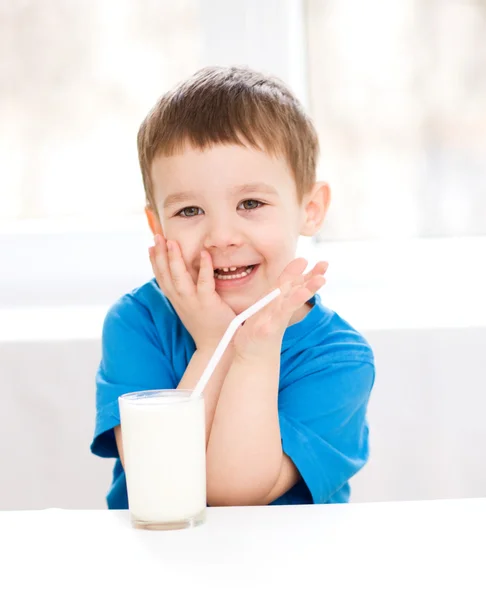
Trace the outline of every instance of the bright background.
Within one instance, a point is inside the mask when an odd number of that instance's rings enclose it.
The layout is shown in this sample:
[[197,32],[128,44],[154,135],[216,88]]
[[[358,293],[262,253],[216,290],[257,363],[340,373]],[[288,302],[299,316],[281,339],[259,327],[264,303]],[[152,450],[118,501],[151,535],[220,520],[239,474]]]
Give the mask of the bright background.
[[369,466],[355,479],[355,501],[486,495],[486,473],[482,459],[486,454],[486,398],[482,375],[486,358],[486,297],[483,266],[486,256],[486,0],[243,0],[166,0],[60,0],[0,2],[0,380],[4,387],[0,404],[0,508],[102,507],[112,463],[88,455],[94,420],[94,385],[103,316],[117,297],[151,277],[146,251],[150,240],[143,216],[144,198],[136,151],[137,128],[158,96],[200,67],[210,64],[244,64],[279,75],[290,85],[315,120],[323,150],[318,175],[331,183],[333,202],[327,222],[316,240],[302,240],[300,250],[311,262],[323,258],[330,261],[329,282],[322,294],[324,301],[365,334],[376,352],[378,375],[370,407],[372,454]]

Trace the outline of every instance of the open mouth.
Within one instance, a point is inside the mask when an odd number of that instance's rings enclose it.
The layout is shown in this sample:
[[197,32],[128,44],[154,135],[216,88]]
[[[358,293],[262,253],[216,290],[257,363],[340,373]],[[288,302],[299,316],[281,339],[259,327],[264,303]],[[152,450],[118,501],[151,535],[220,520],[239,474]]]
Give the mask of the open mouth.
[[215,279],[222,280],[227,280],[242,279],[246,277],[251,274],[256,265],[247,265],[249,266],[231,267],[219,268],[214,270],[214,275]]

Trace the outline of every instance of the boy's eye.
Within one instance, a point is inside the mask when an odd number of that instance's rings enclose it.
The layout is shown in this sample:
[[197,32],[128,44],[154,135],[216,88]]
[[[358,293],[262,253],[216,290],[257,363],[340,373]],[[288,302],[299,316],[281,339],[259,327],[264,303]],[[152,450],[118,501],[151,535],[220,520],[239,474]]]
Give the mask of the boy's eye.
[[[186,207],[177,212],[176,215],[185,218],[189,218],[201,215],[204,212],[199,207],[193,206],[189,206],[191,207]],[[254,210],[258,208],[264,204],[264,203],[258,200],[252,199],[248,199],[241,202],[238,206],[238,208],[242,207],[246,211]]]
[[264,204],[260,201],[253,199],[249,199],[242,201],[239,206],[243,205],[245,210],[253,210],[263,205]]
[[178,212],[177,215],[186,218],[197,216],[200,214],[202,214],[202,210],[198,207],[192,206],[191,207],[187,207]]

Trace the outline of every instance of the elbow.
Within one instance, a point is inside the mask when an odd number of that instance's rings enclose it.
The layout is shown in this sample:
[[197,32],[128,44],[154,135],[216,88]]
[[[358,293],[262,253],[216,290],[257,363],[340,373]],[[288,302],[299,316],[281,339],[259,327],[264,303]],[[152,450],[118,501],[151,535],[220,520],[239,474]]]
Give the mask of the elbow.
[[269,504],[269,500],[273,486],[261,483],[254,480],[242,486],[240,482],[232,482],[214,483],[207,479],[207,504],[212,507],[235,506],[259,506]]
[[213,507],[245,506],[255,506],[266,505],[265,497],[249,494],[247,493],[243,494],[223,492],[215,493],[207,493],[207,502],[208,506]]
[[260,461],[259,463],[246,460],[245,464],[240,464],[236,461],[223,464],[214,460],[210,453],[207,453],[206,490],[207,504],[212,507],[225,506],[256,506],[269,504],[269,499],[276,483],[280,477],[282,456],[277,454],[274,460]]
[[218,482],[218,483],[207,481],[207,504],[212,507],[237,506],[255,506],[267,504],[266,500],[269,491],[266,486],[259,485],[254,481],[243,486],[234,482]]

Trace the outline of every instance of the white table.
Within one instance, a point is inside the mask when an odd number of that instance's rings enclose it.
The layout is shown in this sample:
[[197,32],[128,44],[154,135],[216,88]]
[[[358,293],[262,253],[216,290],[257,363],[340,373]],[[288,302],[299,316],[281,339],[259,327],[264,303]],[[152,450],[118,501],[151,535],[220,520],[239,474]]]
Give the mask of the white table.
[[145,600],[152,598],[205,598],[304,599],[379,598],[394,599],[486,598],[486,582],[484,577],[486,528],[486,499],[453,500],[280,507],[245,507],[209,509],[207,523],[197,529],[167,532],[140,531],[131,528],[127,511],[72,511],[56,509],[0,512],[0,597],[7,599],[26,598],[103,598]]

